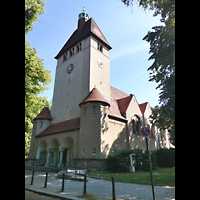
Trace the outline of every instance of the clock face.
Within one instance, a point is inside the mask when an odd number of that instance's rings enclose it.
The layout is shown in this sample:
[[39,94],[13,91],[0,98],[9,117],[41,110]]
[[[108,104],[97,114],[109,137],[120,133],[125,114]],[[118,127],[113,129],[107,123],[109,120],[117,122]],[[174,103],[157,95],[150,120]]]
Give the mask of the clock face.
[[99,66],[100,67],[102,68],[103,66],[103,62],[100,60],[97,61]]
[[70,74],[73,70],[74,66],[75,65],[71,64],[67,67],[67,73]]

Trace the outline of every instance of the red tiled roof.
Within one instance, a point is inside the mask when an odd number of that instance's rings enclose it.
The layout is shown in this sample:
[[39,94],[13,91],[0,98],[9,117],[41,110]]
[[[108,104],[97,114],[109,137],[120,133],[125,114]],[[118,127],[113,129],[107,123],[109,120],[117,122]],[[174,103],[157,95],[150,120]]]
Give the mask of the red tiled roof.
[[125,93],[111,86],[110,85],[111,93],[111,100],[109,100],[110,105],[109,110],[109,114],[113,116],[117,116],[116,117],[125,119],[124,116],[121,115],[121,113],[117,99],[118,100],[122,98],[124,98],[130,96]]
[[48,127],[42,132],[35,137],[40,137],[48,135],[53,134],[64,132],[70,131],[72,130],[79,129],[80,127],[80,117],[76,118],[73,119],[69,120],[68,120],[61,122],[53,124],[52,124]]
[[103,102],[110,106],[110,105],[105,99],[102,94],[101,94],[97,88],[93,88],[92,90],[86,97],[79,105],[80,106],[85,103],[90,102]]
[[97,25],[93,19],[94,18],[90,18],[89,20],[85,22],[84,26],[80,29],[76,29],[68,40],[60,51],[55,57],[57,59],[64,53],[66,52],[82,40],[91,35],[98,40],[110,50],[113,47],[111,47],[106,39]]
[[139,104],[140,109],[143,115],[144,115],[144,113],[146,109],[147,103],[149,102],[144,102],[146,103]]
[[39,119],[46,119],[51,120],[52,118],[48,107],[45,107],[37,116],[34,120]]
[[112,86],[110,86],[111,92],[111,97],[113,97],[115,99],[120,99],[126,97],[130,96],[129,95],[123,92]]
[[131,100],[132,100],[133,95],[131,94],[130,96],[122,98],[123,99],[119,99],[117,100],[121,114],[124,115],[125,114],[127,109],[129,105]]

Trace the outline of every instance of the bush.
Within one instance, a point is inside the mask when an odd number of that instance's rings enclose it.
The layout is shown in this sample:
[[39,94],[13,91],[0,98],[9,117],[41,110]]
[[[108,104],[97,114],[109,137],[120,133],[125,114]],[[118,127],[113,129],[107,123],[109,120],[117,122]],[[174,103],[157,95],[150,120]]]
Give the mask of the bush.
[[157,151],[157,163],[159,167],[175,167],[175,149],[171,149],[173,148],[169,149],[161,149]]
[[113,154],[109,155],[107,159],[106,160],[106,165],[108,170],[114,172],[129,172],[130,166],[130,161],[129,154],[133,153],[135,151],[131,149],[122,149],[124,150],[117,151]]
[[[140,169],[145,171],[149,171],[150,169],[149,159],[148,154],[147,152],[139,154],[139,151],[135,149],[122,149],[124,150],[117,151],[113,154],[110,154],[106,160],[107,171],[108,170],[114,172],[129,172],[130,170],[130,159],[129,155],[132,153],[135,153],[136,157],[136,162],[134,165],[136,170]],[[152,168],[153,170],[157,169],[157,161],[155,153],[152,153],[151,151],[151,156]]]
[[[142,164],[141,169],[145,171],[149,171],[150,170],[150,166],[148,153],[146,150],[146,152],[142,154]],[[158,169],[157,168],[157,161],[155,153],[151,153],[150,156],[151,156],[152,170]]]

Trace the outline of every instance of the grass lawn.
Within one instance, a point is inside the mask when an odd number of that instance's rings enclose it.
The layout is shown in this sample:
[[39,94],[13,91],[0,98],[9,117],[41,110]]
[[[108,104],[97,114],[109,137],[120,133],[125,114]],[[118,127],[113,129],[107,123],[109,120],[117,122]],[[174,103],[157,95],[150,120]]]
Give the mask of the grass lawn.
[[[116,182],[133,183],[142,184],[146,184],[150,185],[151,184],[150,173],[149,171],[137,171],[133,173],[105,173],[93,174],[92,172],[91,176],[97,176],[101,177],[105,180],[107,180],[111,181],[111,177],[114,176]],[[171,167],[173,168],[158,168],[157,170],[153,170],[153,175],[154,185],[161,186],[175,186],[175,167]]]

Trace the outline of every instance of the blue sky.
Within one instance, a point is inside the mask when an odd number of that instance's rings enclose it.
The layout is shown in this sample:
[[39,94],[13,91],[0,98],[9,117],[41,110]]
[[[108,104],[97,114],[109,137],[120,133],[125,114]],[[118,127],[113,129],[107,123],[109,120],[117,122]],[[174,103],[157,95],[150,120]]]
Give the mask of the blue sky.
[[110,57],[110,73],[111,85],[119,89],[128,94],[134,94],[138,102],[141,103],[148,101],[151,107],[158,105],[159,93],[160,91],[155,89],[157,84],[153,82],[149,82],[149,73],[147,69],[154,61],[148,61],[149,55],[149,43],[142,40],[142,39],[152,27],[161,24],[159,16],[153,18],[153,11],[145,11],[136,4],[133,6],[127,7],[119,0],[78,0],[74,1],[60,0],[46,0],[45,13],[39,16],[38,20],[34,24],[34,29],[27,36],[27,38],[31,44],[32,47],[36,45],[37,51],[37,56],[43,60],[45,68],[51,71],[51,75],[53,79],[49,86],[50,90],[45,90],[41,96],[46,96],[50,102],[53,96],[54,83],[56,68],[56,60],[54,58],[77,27],[78,19],[78,14],[82,12],[84,5],[85,7],[85,12],[94,19],[109,43],[112,47],[109,53]]

